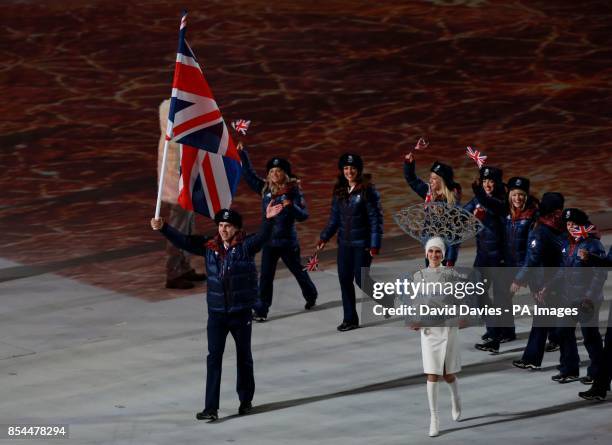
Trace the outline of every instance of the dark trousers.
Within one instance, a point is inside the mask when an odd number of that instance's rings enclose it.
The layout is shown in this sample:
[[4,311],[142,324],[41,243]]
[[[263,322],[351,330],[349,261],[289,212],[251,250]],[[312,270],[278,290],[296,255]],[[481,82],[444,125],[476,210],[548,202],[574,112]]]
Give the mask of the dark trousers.
[[605,345],[603,351],[603,355],[601,371],[599,375],[595,377],[594,387],[603,390],[609,390],[612,379],[612,304],[610,307],[607,328],[605,336]]
[[[529,363],[537,366],[541,366],[545,350],[547,338],[551,337],[551,333],[555,331],[558,328],[552,327],[544,326],[537,315],[533,320],[533,325],[530,332],[527,344],[523,353],[522,360]],[[556,335],[552,333],[552,338],[556,339]]]
[[522,360],[540,367],[542,362],[545,351],[547,338],[552,343],[559,344],[558,335],[558,329],[555,325],[557,320],[555,317],[539,315],[535,315],[532,320],[532,325],[527,344],[523,353]]
[[255,387],[253,361],[251,349],[252,315],[250,310],[233,313],[209,312],[207,331],[208,350],[205,404],[205,409],[214,410],[219,408],[222,362],[227,334],[231,333],[236,345],[237,359],[237,382],[236,389],[241,402],[251,401],[254,395]]
[[[477,280],[481,282],[485,283],[485,291],[479,299],[478,304],[479,307],[483,307],[486,305],[491,306],[495,306],[494,297],[502,292],[502,289],[500,285],[500,281],[497,276],[493,267],[485,267],[474,265],[474,271],[477,275]],[[485,317],[486,331],[490,338],[494,338],[495,331],[494,324],[489,318]]]
[[[557,329],[560,348],[560,373],[565,374],[578,375],[580,359],[576,342],[575,331],[575,326],[564,326]],[[590,363],[586,373],[596,379],[601,377],[604,354],[601,334],[598,327],[594,326],[581,326],[581,329],[584,341],[584,345],[589,355]]]
[[512,338],[516,335],[515,331],[514,316],[512,312],[512,295],[510,292],[510,288],[514,274],[509,271],[504,270],[500,276],[493,278],[494,298],[494,306],[501,309],[501,315],[494,317],[490,323],[487,323],[487,330],[493,339],[498,340],[505,338]]
[[[338,274],[341,291],[343,307],[343,322],[359,324],[359,318],[356,309],[356,297],[354,283],[356,283],[366,294],[371,295],[371,293],[362,281],[362,268],[369,268],[372,262],[372,258],[368,248],[360,247],[351,247],[340,244],[338,248],[337,260]],[[369,274],[365,279],[369,282]]]
[[291,247],[279,247],[265,246],[262,250],[260,285],[260,292],[258,300],[254,308],[257,315],[266,316],[272,303],[273,289],[273,284],[277,263],[280,258],[296,279],[300,287],[305,300],[316,299],[318,294],[315,286],[308,274],[301,265],[300,250],[299,246]]

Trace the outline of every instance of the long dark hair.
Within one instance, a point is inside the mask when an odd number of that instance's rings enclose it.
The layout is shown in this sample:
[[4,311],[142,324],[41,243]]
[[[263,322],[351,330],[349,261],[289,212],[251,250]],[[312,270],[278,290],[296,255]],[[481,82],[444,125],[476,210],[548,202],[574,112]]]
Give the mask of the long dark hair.
[[[348,193],[349,184],[342,171],[337,176],[336,182],[333,189],[333,195],[341,199],[348,199],[349,191]],[[371,174],[365,174],[360,171],[356,179],[356,188],[366,188],[371,182]]]
[[[509,192],[507,189],[506,185],[502,182],[498,181],[494,181],[494,186],[493,191],[491,195],[495,198],[503,201],[503,200],[507,199]],[[480,182],[482,186],[482,179]]]

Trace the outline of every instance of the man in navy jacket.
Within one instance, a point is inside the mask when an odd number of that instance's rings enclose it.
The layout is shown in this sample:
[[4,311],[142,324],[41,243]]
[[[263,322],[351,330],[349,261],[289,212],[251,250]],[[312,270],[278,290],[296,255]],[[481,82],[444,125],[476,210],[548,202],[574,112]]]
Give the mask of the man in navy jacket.
[[237,390],[240,401],[239,414],[248,414],[252,408],[252,400],[255,388],[251,348],[252,310],[257,294],[257,273],[254,257],[271,235],[274,224],[272,220],[282,209],[282,205],[270,205],[266,208],[266,218],[257,234],[247,236],[242,229],[242,216],[232,209],[221,209],[214,217],[219,230],[215,237],[196,236],[183,234],[164,222],[162,218],[150,220],[153,230],[158,230],[174,245],[193,254],[204,256],[208,277],[207,301],[208,313],[207,335],[208,349],[205,406],[204,410],[196,415],[197,420],[218,420],[222,361],[227,334],[231,333],[236,343],[237,359]]
[[[563,262],[562,249],[564,227],[561,214],[564,206],[564,198],[561,193],[553,192],[546,192],[542,197],[539,207],[539,217],[535,225],[529,234],[527,251],[525,263],[517,275],[511,289],[515,293],[520,286],[528,285],[534,294],[540,291],[542,287],[556,272]],[[556,330],[554,319],[544,316],[534,315],[528,342],[521,359],[513,361],[514,366],[523,369],[540,369],[544,354],[547,337],[552,336],[555,341]]]

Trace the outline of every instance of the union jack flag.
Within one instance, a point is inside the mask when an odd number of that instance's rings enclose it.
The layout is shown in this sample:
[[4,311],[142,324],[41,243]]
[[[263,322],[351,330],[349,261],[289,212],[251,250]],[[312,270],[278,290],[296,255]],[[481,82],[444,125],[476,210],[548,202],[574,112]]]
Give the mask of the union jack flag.
[[319,265],[318,252],[315,252],[312,256],[307,258],[306,261],[306,266],[302,268],[305,271],[311,272],[318,271],[319,269]]
[[185,39],[186,33],[186,22],[187,13],[182,16],[179,37],[179,42],[176,61],[166,138],[172,139],[178,143],[190,146],[229,157],[240,162],[240,157],[203,73],[191,49]]
[[487,156],[482,155],[479,150],[474,150],[469,146],[467,147],[466,148],[466,153],[468,157],[475,161],[479,169],[480,168],[484,165],[484,164],[487,158]]
[[423,150],[427,148],[429,144],[423,137],[419,138],[414,148],[415,150],[419,150],[423,149]]
[[576,239],[574,240],[586,239],[588,236],[588,234],[595,230],[595,226],[591,225],[587,226],[580,225],[570,229],[570,234]]
[[181,144],[181,171],[178,202],[184,208],[211,218],[222,208],[229,207],[238,185],[241,175],[241,162],[238,152],[204,75],[191,49],[185,39],[186,33],[187,15],[185,12],[181,19],[177,56],[176,60],[166,138]]
[[249,119],[249,121],[241,119],[237,119],[239,120],[233,120],[231,124],[235,131],[243,135],[247,135],[246,134],[251,122]]

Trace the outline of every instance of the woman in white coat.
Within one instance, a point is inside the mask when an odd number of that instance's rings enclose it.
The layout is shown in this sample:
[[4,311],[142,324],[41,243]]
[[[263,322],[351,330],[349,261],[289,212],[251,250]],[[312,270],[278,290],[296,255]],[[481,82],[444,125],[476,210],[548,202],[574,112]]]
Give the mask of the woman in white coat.
[[[461,411],[461,406],[456,375],[461,369],[459,350],[458,327],[454,326],[438,325],[424,328],[424,322],[411,324],[412,330],[421,330],[421,343],[424,372],[427,376],[427,393],[431,417],[430,424],[429,436],[434,437],[439,434],[438,397],[438,388],[440,377],[448,384],[451,392],[452,410],[452,418],[456,421],[460,421]],[[425,253],[429,263],[428,267],[414,274],[414,282],[422,281],[426,283],[445,283],[452,280],[454,281],[458,275],[453,270],[442,265],[446,249],[444,240],[440,237],[433,237],[426,242]]]

